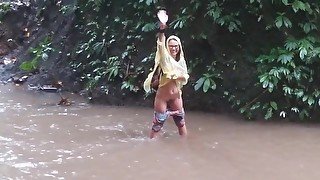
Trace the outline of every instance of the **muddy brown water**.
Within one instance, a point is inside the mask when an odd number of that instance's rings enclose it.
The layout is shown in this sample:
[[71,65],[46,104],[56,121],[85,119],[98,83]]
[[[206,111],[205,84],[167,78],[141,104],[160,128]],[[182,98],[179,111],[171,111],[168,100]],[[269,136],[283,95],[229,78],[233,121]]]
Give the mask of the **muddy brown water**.
[[80,97],[70,94],[66,95],[75,103],[71,106],[65,107],[56,105],[60,98],[58,94],[28,91],[23,87],[17,87],[10,85],[0,85],[0,179],[118,179],[132,179],[147,180],[151,179],[218,180],[266,180],[275,179],[284,180],[319,179],[320,156],[320,130],[318,125],[307,125],[287,123],[274,123],[262,121],[256,122],[249,122],[239,119],[233,119],[226,116],[199,112],[187,112],[187,122],[189,134],[187,138],[180,138],[171,119],[167,122],[162,133],[154,140],[148,139],[152,112],[152,108],[130,107],[117,107],[90,105]]

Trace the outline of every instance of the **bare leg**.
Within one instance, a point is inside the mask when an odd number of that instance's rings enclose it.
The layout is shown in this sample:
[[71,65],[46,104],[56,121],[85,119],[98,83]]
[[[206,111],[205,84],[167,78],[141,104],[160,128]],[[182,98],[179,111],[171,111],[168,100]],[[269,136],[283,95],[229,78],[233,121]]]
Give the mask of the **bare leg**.
[[[169,102],[171,103],[169,105],[171,110],[174,111],[182,112],[184,111],[183,108],[183,102],[182,97],[175,99]],[[179,135],[184,136],[188,135],[187,134],[187,130],[185,122],[184,121],[184,125],[183,126],[179,126],[177,125],[179,133]]]
[[156,133],[155,131],[151,130],[150,133],[149,137],[151,138],[149,139],[153,139],[155,137]]
[[[166,101],[161,99],[161,98],[156,97],[155,99],[154,106],[154,110],[157,112],[166,112],[167,108],[167,103]],[[151,139],[155,137],[158,132],[156,132],[152,129],[151,128],[150,137],[149,135],[150,139]]]
[[184,137],[187,136],[187,132],[186,125],[184,125],[184,126],[180,128],[179,126],[179,134]]

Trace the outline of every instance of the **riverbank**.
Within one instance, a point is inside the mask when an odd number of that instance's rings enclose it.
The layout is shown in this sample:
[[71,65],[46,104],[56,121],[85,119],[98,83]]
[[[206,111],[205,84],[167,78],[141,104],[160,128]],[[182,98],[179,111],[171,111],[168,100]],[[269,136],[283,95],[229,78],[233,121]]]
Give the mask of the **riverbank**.
[[[72,13],[66,16],[60,12],[60,8],[67,3],[63,4],[49,4],[45,6],[45,13],[41,15],[39,10],[40,4],[33,3],[29,4],[28,1],[24,1],[13,11],[8,13],[0,26],[3,34],[0,40],[0,46],[5,47],[0,59],[0,78],[3,84],[12,82],[29,86],[58,86],[63,91],[76,93],[82,96],[92,103],[121,106],[126,105],[132,106],[132,105],[149,107],[153,105],[153,94],[146,98],[143,89],[138,92],[131,92],[117,85],[111,83],[106,86],[102,85],[91,89],[87,88],[87,83],[83,79],[83,74],[72,69],[70,63],[79,57],[74,57],[69,53],[74,51],[77,41],[81,37],[78,32],[74,30],[74,14]],[[185,87],[183,95],[186,109],[228,113],[232,111],[227,103],[221,97],[212,95],[199,95],[194,91],[193,86]],[[36,69],[26,71],[21,68],[21,64],[34,61],[38,57]],[[48,45],[43,42],[47,37],[51,38]],[[41,44],[53,50],[41,49]],[[39,55],[32,53],[31,48],[39,54]],[[26,66],[30,68],[30,64]]]

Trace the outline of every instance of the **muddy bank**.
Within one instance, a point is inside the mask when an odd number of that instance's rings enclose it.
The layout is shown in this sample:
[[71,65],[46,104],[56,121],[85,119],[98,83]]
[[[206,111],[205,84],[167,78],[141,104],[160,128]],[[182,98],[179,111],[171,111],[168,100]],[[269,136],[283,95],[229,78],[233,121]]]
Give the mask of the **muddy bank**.
[[[0,27],[1,36],[0,41],[0,78],[3,83],[17,83],[32,87],[46,85],[57,86],[62,91],[67,91],[79,94],[87,98],[89,102],[94,103],[114,105],[141,106],[152,106],[154,94],[146,97],[143,91],[133,92],[123,90],[118,86],[108,85],[108,92],[104,91],[104,86],[98,87],[89,91],[86,89],[81,72],[76,71],[70,67],[70,63],[79,57],[74,56],[74,52],[78,42],[82,38],[79,32],[75,28],[75,17],[74,13],[66,14],[61,14],[61,7],[75,2],[71,0],[69,1],[55,1],[34,3],[33,1],[26,1],[20,4],[13,10],[7,13],[4,17]],[[186,109],[201,110],[219,112],[232,112],[226,102],[221,97],[203,94],[200,96],[194,91],[193,86],[189,86],[184,89],[184,97]],[[43,43],[45,37],[51,40],[48,46],[53,49],[46,52],[47,57],[40,56],[38,62],[38,67],[30,71],[21,70],[21,63],[34,61],[37,55],[32,51],[47,51],[38,45]]]
[[[144,92],[136,93],[126,92],[117,87],[109,87],[109,92],[105,93],[100,87],[90,91],[86,91],[80,73],[73,70],[70,66],[70,62],[76,59],[70,52],[74,51],[77,41],[81,36],[74,28],[75,25],[74,14],[72,13],[66,16],[59,12],[60,8],[68,3],[73,3],[73,1],[66,1],[58,3],[53,1],[46,4],[36,3],[23,3],[17,6],[15,10],[7,13],[0,27],[1,34],[0,43],[1,50],[0,55],[0,73],[2,83],[10,83],[18,80],[22,77],[27,77],[21,83],[31,86],[50,84],[54,85],[58,82],[63,84],[60,90],[67,91],[81,94],[93,103],[98,103],[116,105],[129,105],[152,106],[154,93],[145,99]],[[34,59],[34,54],[30,53],[30,48],[36,48],[46,37],[50,37],[52,42],[51,47],[55,50],[50,51],[47,59],[41,60],[38,68],[28,72],[21,70],[21,64],[26,61],[30,61]],[[203,103],[210,104],[217,99],[212,98],[206,102],[200,102],[204,99],[198,99],[193,89],[186,89],[184,95],[186,108],[193,109],[201,109],[200,106],[204,109],[209,109],[213,110],[222,109],[225,111],[227,106],[219,107],[203,106]]]
[[[51,4],[37,4],[33,3],[29,4],[25,3],[20,4],[16,9],[11,11],[6,14],[0,26],[1,37],[0,40],[0,64],[1,82],[6,83],[19,80],[22,77],[27,77],[21,83],[32,86],[48,84],[54,85],[58,83],[62,82],[63,86],[62,90],[80,93],[82,89],[81,85],[77,82],[78,74],[72,71],[69,65],[70,58],[68,52],[72,51],[76,41],[74,40],[76,34],[72,28],[74,25],[74,17],[71,13],[70,16],[63,16],[59,11],[59,6],[52,1],[45,3],[53,3]],[[46,54],[49,57],[45,58],[41,57],[36,68],[34,70],[28,71],[22,70],[20,66],[24,62],[34,60],[36,55],[32,51],[36,50],[45,38],[50,39],[50,47],[52,50]]]
[[[72,33],[72,29],[73,17],[65,17],[60,14],[57,6],[48,6],[44,13],[37,7],[42,5],[40,3],[36,7],[35,4],[23,4],[14,11],[7,13],[1,25],[1,29],[3,33],[0,40],[0,44],[6,47],[6,51],[1,54],[1,62],[3,62],[3,70],[1,76],[1,81],[6,81],[11,77],[20,77],[25,75],[29,76],[26,83],[31,84],[38,84],[53,83],[57,81],[63,81],[65,85],[65,89],[78,91],[80,87],[73,83],[76,76],[71,70],[68,65],[68,58],[66,53],[70,50],[73,45],[69,33]],[[40,61],[39,68],[29,72],[21,70],[20,65],[26,61],[32,60],[34,56],[31,51],[37,47],[45,37],[50,37],[52,42],[53,49],[48,58]]]

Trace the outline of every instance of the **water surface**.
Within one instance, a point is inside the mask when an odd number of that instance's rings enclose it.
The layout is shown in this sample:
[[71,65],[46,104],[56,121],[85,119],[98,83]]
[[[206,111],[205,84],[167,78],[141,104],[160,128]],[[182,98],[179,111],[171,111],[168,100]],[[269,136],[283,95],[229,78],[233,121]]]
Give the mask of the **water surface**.
[[248,180],[252,179],[267,180],[274,179],[285,180],[318,179],[320,175],[318,168],[320,164],[320,133],[318,125],[307,125],[287,123],[251,122],[210,113],[192,112],[186,111],[189,136],[184,139],[179,137],[176,128],[171,118],[166,124],[163,131],[158,138],[151,140],[147,137],[149,132],[153,109],[149,108],[133,107],[116,107],[97,105],[91,105],[77,95],[67,94],[62,95],[70,98],[74,104],[68,107],[56,105],[60,99],[59,94],[29,91],[24,87],[18,87],[10,85],[0,85],[0,179],[106,179],[132,179],[147,180],[151,179],[218,180]]

